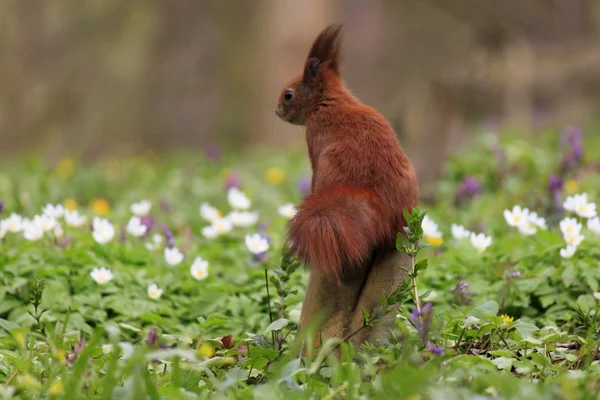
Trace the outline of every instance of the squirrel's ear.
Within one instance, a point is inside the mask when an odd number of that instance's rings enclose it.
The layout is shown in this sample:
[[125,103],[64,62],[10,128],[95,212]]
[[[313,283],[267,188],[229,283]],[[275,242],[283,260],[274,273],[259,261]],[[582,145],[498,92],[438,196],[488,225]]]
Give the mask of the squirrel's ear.
[[340,75],[340,70],[341,58],[340,54],[341,48],[341,42],[342,24],[332,24],[323,30],[317,37],[312,46],[307,59],[305,67],[305,78],[314,78],[321,72],[322,68],[332,70],[338,75]]

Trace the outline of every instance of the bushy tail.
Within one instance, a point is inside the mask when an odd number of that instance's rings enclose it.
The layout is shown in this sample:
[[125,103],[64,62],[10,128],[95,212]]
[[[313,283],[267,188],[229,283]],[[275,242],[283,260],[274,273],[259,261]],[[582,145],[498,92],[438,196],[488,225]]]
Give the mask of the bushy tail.
[[371,256],[376,247],[389,239],[391,231],[389,222],[385,216],[384,206],[376,195],[366,190],[343,186],[334,186],[307,197],[299,207],[296,216],[289,222],[288,237],[291,251],[304,262],[339,281],[344,268],[359,266]]

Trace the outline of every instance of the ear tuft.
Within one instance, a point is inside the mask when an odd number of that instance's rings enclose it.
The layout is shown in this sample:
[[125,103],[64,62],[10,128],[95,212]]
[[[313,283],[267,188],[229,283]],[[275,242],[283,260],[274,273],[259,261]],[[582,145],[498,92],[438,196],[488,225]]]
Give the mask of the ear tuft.
[[331,24],[321,32],[315,40],[309,53],[307,61],[307,68],[309,67],[309,63],[313,58],[319,60],[319,69],[322,66],[330,70],[333,70],[338,76],[340,73],[341,55],[340,57],[341,48],[342,24]]

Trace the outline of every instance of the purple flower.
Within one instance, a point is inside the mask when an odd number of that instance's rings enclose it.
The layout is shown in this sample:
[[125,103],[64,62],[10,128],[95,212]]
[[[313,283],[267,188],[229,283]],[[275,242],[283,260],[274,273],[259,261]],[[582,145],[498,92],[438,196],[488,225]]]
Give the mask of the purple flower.
[[0,202],[0,214],[3,213],[3,212],[5,208],[5,204],[1,199]]
[[258,226],[257,231],[262,234],[265,232],[271,221],[265,220]]
[[220,161],[222,155],[221,150],[219,146],[215,144],[208,146],[205,151],[205,155],[208,160],[213,162],[217,162]]
[[148,336],[146,341],[146,345],[151,346],[152,346],[157,342],[158,338],[158,333],[157,328],[153,327],[154,328],[151,328],[148,334]]
[[174,236],[166,224],[165,224],[163,228],[163,230],[166,240],[167,245],[169,248],[173,248],[175,245]]
[[456,302],[461,303],[467,305],[471,304],[470,297],[471,299],[472,293],[467,290],[471,286],[467,283],[462,281],[458,281],[456,285],[452,292],[454,296]]
[[227,176],[225,180],[225,190],[229,190],[233,188],[237,188],[239,189],[241,184],[239,175],[236,171],[231,171]]
[[303,198],[310,194],[311,190],[312,181],[311,177],[302,177],[298,182],[298,189]]
[[456,200],[459,201],[473,198],[481,193],[481,183],[474,177],[469,175],[464,178],[462,182],[458,188],[456,195]]
[[512,278],[517,278],[521,276],[521,273],[518,271],[511,271],[509,275]]
[[580,128],[569,126],[564,129],[562,134],[561,143],[565,148],[565,152],[563,162],[563,168],[567,170],[577,167],[577,166],[583,157],[582,134]]
[[420,312],[414,307],[409,318],[409,319],[413,324],[418,331],[423,344],[426,344],[430,326],[432,319],[432,303],[430,302],[423,305]]
[[428,350],[432,353],[436,355],[443,355],[444,353],[444,347],[442,346],[437,347],[431,343],[432,342],[427,341],[426,346]]
[[145,216],[141,218],[141,224],[145,226],[147,228],[145,233],[144,236],[148,236],[150,233],[154,225],[154,219],[150,216]]
[[564,184],[564,180],[561,178],[553,174],[551,174],[549,178],[548,191],[552,199],[553,204],[555,209],[562,213],[563,210],[562,205],[562,197],[561,195],[563,190]]

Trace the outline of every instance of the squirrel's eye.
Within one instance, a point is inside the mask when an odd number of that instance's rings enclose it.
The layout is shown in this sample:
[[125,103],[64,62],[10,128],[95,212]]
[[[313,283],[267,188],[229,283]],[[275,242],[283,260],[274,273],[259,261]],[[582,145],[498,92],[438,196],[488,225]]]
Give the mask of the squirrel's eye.
[[292,99],[293,95],[293,92],[288,90],[289,91],[285,91],[284,96],[284,100],[288,101]]

